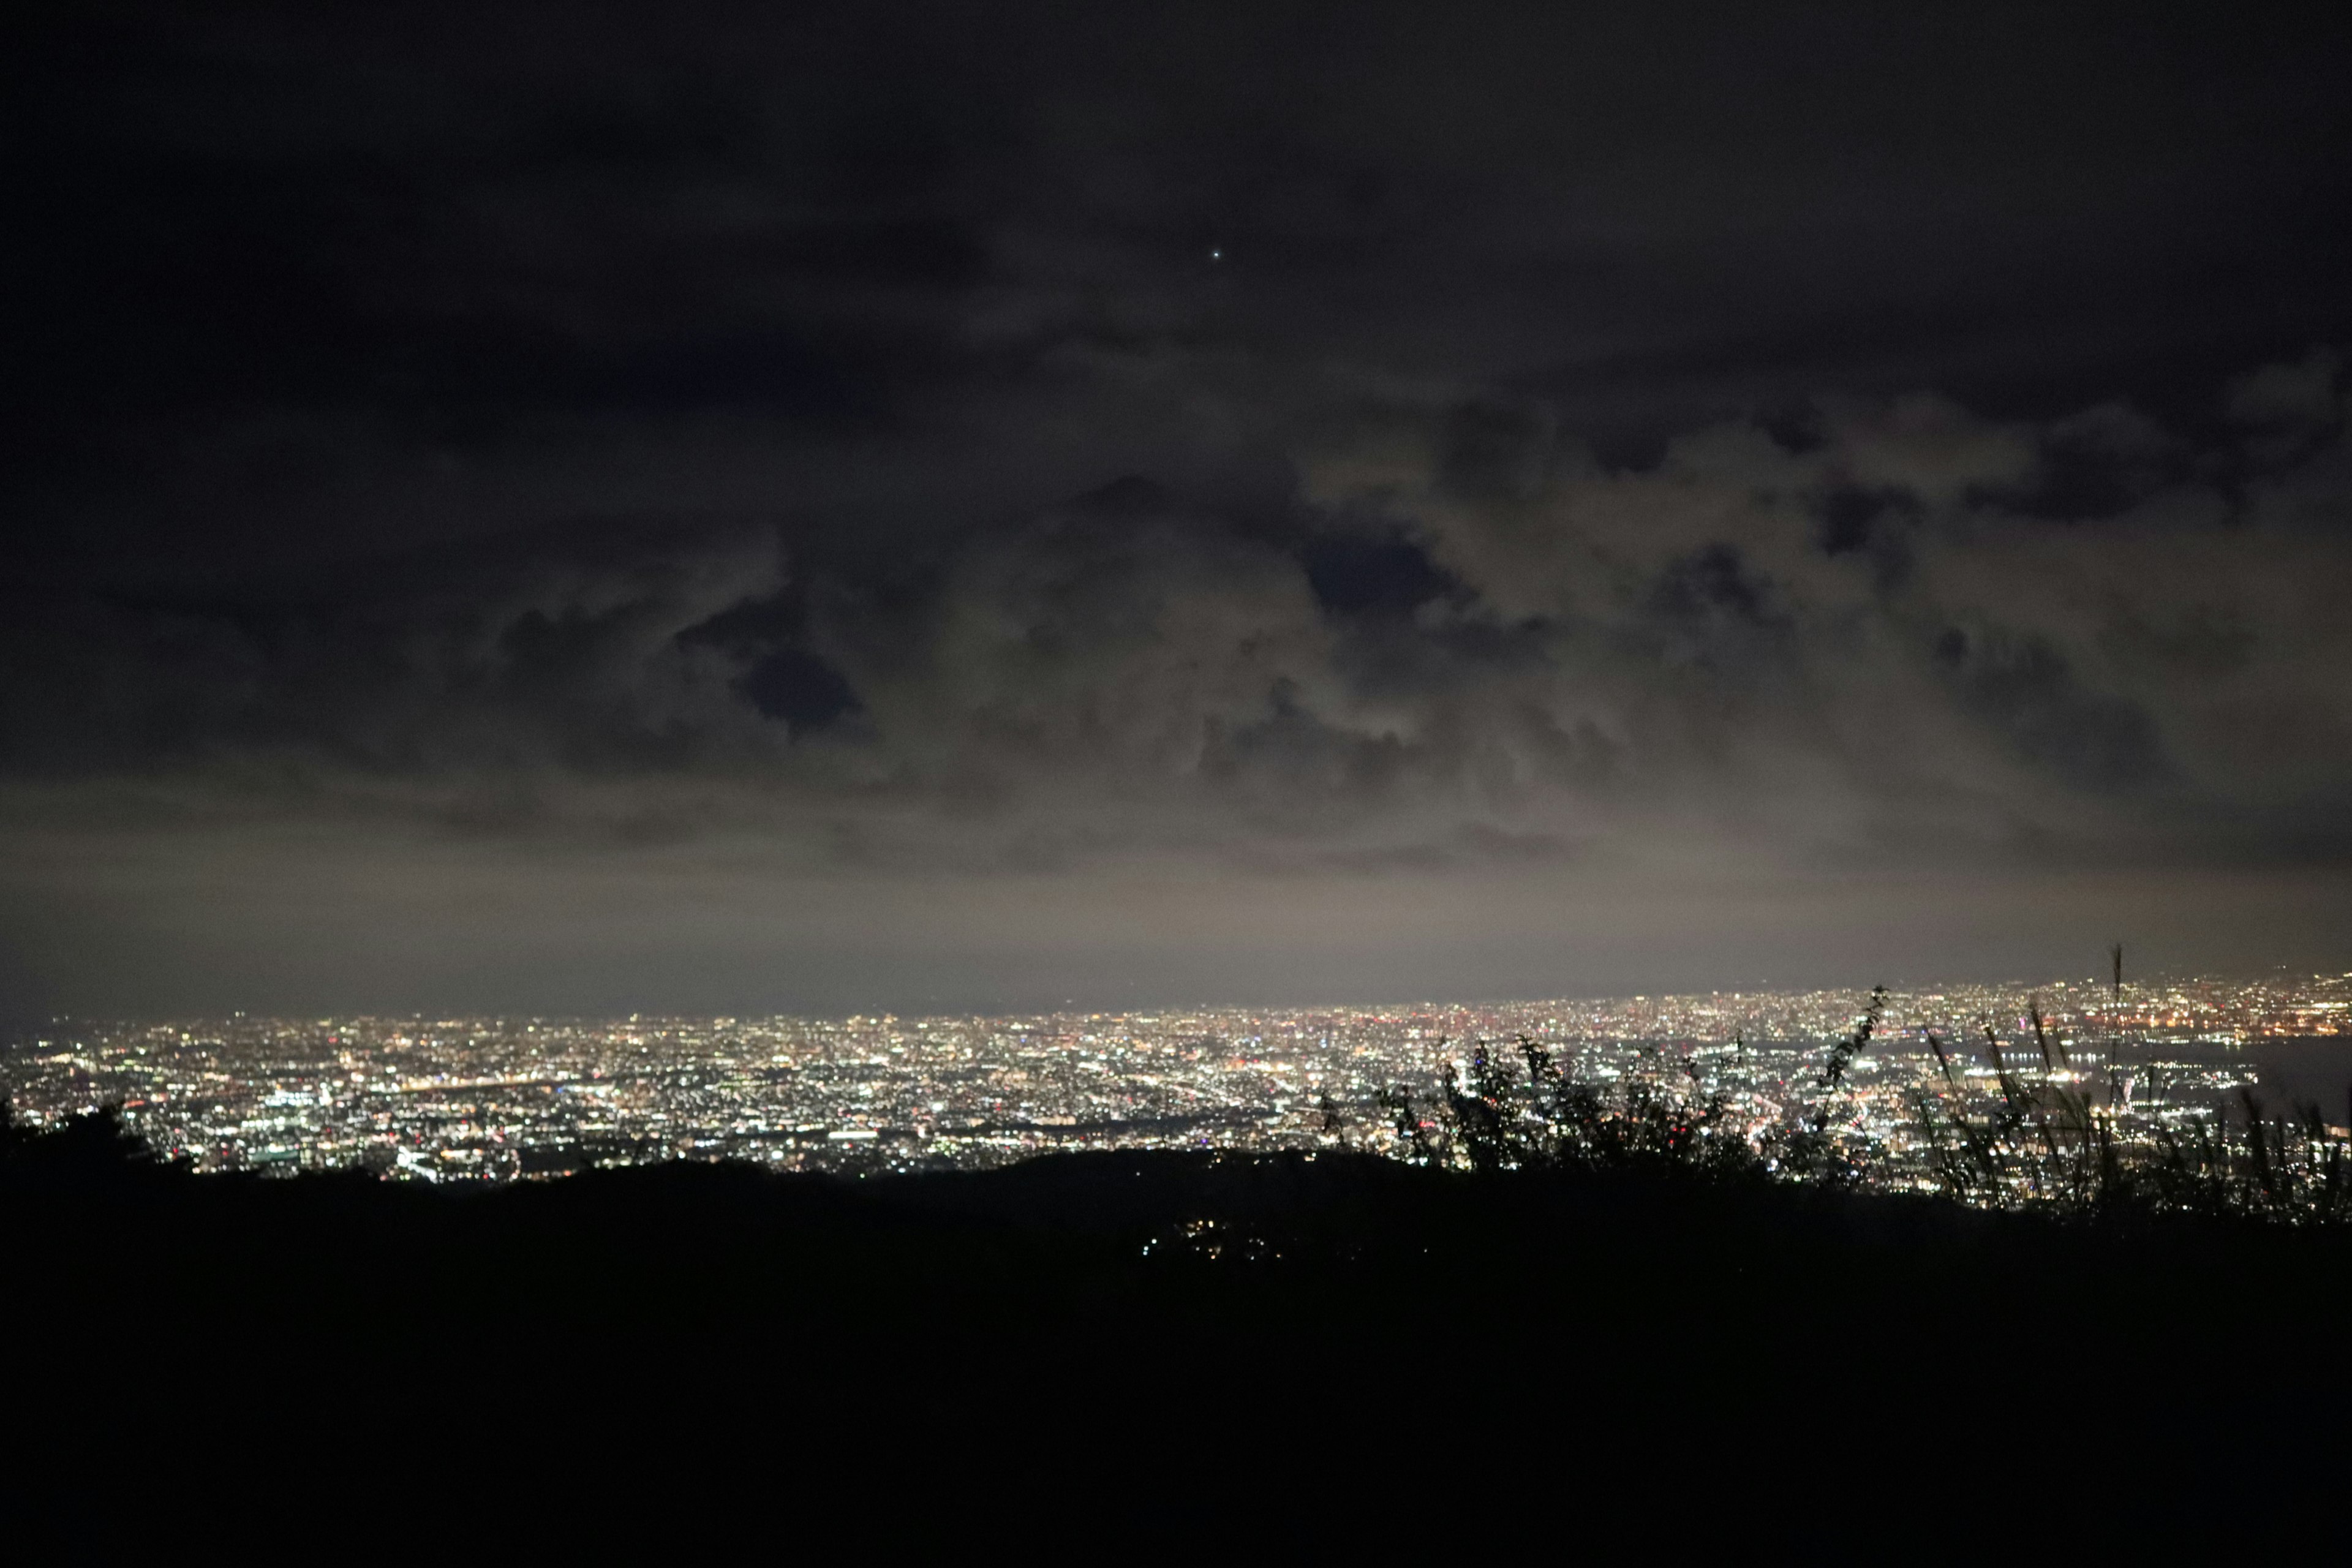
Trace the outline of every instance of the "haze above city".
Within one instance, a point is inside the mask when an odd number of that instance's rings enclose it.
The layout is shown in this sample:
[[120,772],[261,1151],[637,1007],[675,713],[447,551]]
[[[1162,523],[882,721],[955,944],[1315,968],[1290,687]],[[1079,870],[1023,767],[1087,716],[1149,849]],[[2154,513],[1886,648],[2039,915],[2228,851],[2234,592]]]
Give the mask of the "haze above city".
[[1826,5],[672,7],[423,3],[390,8],[57,7],[0,59],[13,160],[0,366],[0,1024],[94,1016],[961,1014],[1913,984],[2069,972],[2120,940],[2154,973],[2338,973],[2352,960],[2352,468],[2343,256],[2352,196],[2343,15]]

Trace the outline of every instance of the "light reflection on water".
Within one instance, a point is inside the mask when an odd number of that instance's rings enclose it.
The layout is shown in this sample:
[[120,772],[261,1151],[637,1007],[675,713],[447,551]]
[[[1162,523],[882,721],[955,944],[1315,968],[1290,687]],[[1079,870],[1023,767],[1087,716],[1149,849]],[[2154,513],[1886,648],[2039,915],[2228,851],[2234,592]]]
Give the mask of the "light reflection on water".
[[2221,1068],[2252,1068],[2258,1098],[2273,1114],[2284,1114],[2298,1104],[2316,1103],[2329,1121],[2343,1125],[2352,1117],[2352,1037],[2261,1038],[2239,1047],[2162,1043],[2144,1049],[2149,1057]]

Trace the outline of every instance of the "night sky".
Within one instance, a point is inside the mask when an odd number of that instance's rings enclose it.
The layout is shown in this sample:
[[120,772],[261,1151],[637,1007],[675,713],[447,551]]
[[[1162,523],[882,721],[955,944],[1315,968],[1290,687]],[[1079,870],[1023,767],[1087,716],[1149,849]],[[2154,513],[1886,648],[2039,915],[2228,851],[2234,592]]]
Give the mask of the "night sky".
[[2352,963],[2351,35],[2299,9],[2019,5],[59,5],[0,50],[6,159],[0,364],[0,1010],[859,1010],[1394,999],[2092,973],[2115,940],[2159,968]]

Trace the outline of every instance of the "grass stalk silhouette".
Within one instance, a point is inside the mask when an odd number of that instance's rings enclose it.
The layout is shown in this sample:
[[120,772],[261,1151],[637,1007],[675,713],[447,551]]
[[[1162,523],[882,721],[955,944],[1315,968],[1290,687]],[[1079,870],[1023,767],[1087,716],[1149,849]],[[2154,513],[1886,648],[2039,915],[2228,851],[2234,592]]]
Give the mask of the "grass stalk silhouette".
[[[1949,1039],[1934,1028],[1924,1033],[1941,1082],[1907,1098],[1931,1175],[1948,1197],[1975,1207],[2129,1223],[2168,1216],[2300,1226],[2352,1224],[2352,1153],[2314,1104],[2272,1118],[2250,1088],[2240,1090],[2238,1121],[2220,1111],[2177,1130],[2159,1119],[2139,1144],[2118,1137],[2123,1046],[2111,1037],[2093,1061],[2109,1084],[2102,1104],[2037,1000],[2027,1010],[2033,1053],[2021,1066],[1989,1021],[1979,1026],[1996,1103],[1971,1113],[1967,1080]],[[1852,1070],[1883,1027],[1887,997],[1874,987],[1851,1032],[1832,1043],[1815,1081],[1817,1102],[1793,1123],[1753,1131],[1692,1061],[1668,1071],[1657,1047],[1637,1051],[1638,1071],[1615,1088],[1570,1077],[1543,1044],[1521,1035],[1511,1052],[1475,1041],[1459,1066],[1447,1055],[1439,1065],[1437,1093],[1425,1108],[1403,1084],[1379,1097],[1406,1161],[1483,1175],[1533,1170],[1642,1173],[1702,1180],[1786,1181],[1851,1186],[1864,1174],[1854,1120],[1845,1116]]]

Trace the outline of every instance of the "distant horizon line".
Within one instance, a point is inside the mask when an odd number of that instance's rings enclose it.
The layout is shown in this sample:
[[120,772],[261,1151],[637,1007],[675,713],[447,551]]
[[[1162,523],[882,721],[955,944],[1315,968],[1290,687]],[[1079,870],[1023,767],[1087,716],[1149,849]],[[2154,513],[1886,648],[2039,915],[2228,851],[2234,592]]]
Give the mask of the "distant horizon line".
[[[539,1012],[519,1009],[437,1012],[421,1009],[340,1013],[241,1009],[152,1015],[53,1014],[39,1025],[17,1026],[9,1031],[68,1025],[137,1027],[233,1022],[332,1024],[374,1022],[580,1024],[676,1023],[716,1024],[787,1019],[798,1022],[830,1023],[1037,1018],[1126,1018],[1186,1013],[1297,1014],[1333,1011],[1369,1013],[1457,1010],[1553,1004],[1601,1004],[1712,997],[1815,996],[1849,991],[1866,998],[1870,985],[1775,986],[1768,984],[1749,987],[1443,998],[1437,997],[1274,1004],[1221,1001],[1172,1002],[1117,1007],[1079,1005],[1075,1000],[1049,1008],[835,1011],[646,1011],[594,1013]],[[2287,976],[2315,980],[2352,979],[2352,971],[2313,970],[2279,964],[2259,972],[2162,970],[2122,981],[2126,989],[2152,984],[2252,983]],[[2113,983],[2105,976],[2093,974],[2040,979],[1951,979],[1885,985],[1890,997],[1959,988],[2021,991],[2070,988],[2079,984],[2105,992]],[[10,1037],[0,1044],[15,1047],[24,1040]]]

